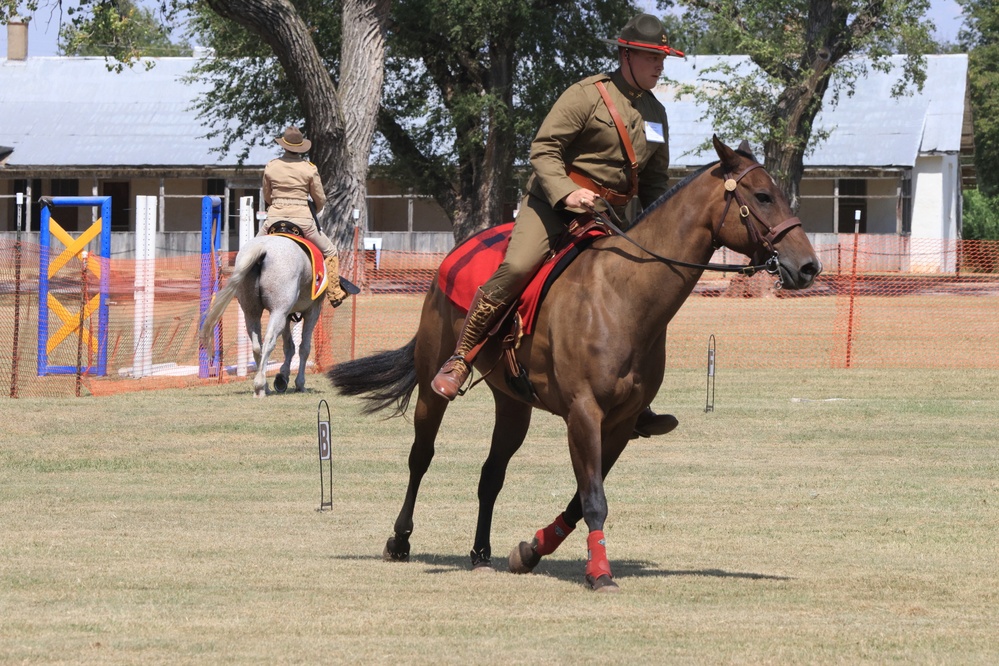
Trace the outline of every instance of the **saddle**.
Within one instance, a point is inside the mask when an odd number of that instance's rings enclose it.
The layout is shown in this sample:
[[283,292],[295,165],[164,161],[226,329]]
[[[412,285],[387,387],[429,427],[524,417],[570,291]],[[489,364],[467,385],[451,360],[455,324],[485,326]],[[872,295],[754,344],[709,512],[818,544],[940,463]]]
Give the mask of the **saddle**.
[[[523,337],[532,333],[542,304],[552,285],[577,256],[596,239],[613,233],[590,213],[575,219],[556,243],[551,253],[517,299],[488,334],[487,339],[503,334],[502,346],[508,385],[525,400],[532,401],[534,394],[524,370],[515,355]],[[438,271],[438,286],[453,304],[467,312],[478,288],[487,281],[502,261],[512,233],[513,222],[485,229],[467,239],[453,250],[443,261]],[[477,352],[481,343],[468,355],[469,361]]]
[[304,237],[299,227],[293,223],[285,220],[280,220],[271,225],[268,231],[268,235],[281,236],[295,241],[306,253],[310,260],[313,277],[311,284],[311,299],[315,300],[323,294],[328,286],[328,279],[325,262],[322,254],[316,245]]

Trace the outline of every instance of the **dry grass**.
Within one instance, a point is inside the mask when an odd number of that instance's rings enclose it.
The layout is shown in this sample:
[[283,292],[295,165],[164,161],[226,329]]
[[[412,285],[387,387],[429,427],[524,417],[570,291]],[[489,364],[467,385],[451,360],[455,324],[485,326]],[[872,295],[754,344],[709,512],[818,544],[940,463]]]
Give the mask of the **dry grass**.
[[[702,372],[670,372],[656,407],[677,413],[682,426],[667,439],[635,441],[609,479],[608,551],[622,594],[594,595],[581,586],[586,541],[578,532],[532,576],[473,574],[466,569],[474,528],[477,474],[488,446],[488,393],[480,388],[452,405],[417,510],[411,564],[385,564],[379,557],[404,493],[410,427],[405,421],[358,417],[355,403],[333,395],[322,378],[310,377],[311,393],[252,400],[247,384],[80,399],[0,399],[0,663],[782,663],[995,663],[999,657],[999,448],[993,431],[999,407],[999,371],[729,371],[717,377],[715,412],[704,413],[705,380]],[[539,413],[528,442],[513,461],[493,524],[494,561],[503,568],[508,549],[556,516],[573,492],[561,422]],[[315,434],[318,400],[329,400],[334,419],[334,511],[321,513]]]

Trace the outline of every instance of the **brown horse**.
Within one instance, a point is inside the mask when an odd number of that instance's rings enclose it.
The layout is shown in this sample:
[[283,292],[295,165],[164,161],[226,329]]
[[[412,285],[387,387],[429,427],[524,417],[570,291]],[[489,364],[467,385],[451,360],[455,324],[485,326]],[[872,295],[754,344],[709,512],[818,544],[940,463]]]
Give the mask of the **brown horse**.
[[[778,186],[746,149],[736,151],[713,138],[719,160],[684,179],[644,212],[627,234],[600,238],[578,256],[551,286],[540,310],[533,334],[524,338],[516,354],[537,395],[530,403],[518,395],[506,382],[498,340],[490,340],[473,363],[491,387],[495,403],[495,419],[490,451],[480,475],[478,522],[471,556],[473,568],[490,566],[492,512],[510,460],[526,438],[534,407],[549,411],[565,419],[577,491],[560,517],[512,550],[508,564],[513,572],[528,573],[583,519],[589,531],[585,579],[594,590],[615,591],[602,530],[608,512],[603,481],[629,442],[638,414],[653,401],[664,376],[666,326],[691,292],[716,248],[724,246],[749,256],[753,264],[767,264],[785,288],[800,289],[811,286],[822,266]],[[434,375],[451,354],[465,314],[445,297],[435,282],[425,298],[419,332],[407,346],[334,366],[328,376],[341,394],[366,396],[366,414],[393,407],[397,416],[406,411],[413,388],[419,387],[414,417],[415,437],[409,457],[410,478],[405,500],[382,556],[390,560],[408,560],[415,504],[420,483],[434,456],[434,442],[449,402],[430,389]]]

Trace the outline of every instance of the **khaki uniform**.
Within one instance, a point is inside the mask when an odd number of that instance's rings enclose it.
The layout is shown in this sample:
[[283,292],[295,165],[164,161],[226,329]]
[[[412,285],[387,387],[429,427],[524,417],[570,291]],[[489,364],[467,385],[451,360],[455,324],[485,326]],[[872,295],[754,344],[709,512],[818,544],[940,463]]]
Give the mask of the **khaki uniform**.
[[280,220],[290,221],[300,228],[304,237],[313,242],[325,257],[329,278],[328,290],[331,301],[342,301],[347,295],[340,286],[338,270],[339,264],[337,251],[332,242],[318,229],[307,199],[310,195],[317,211],[321,210],[327,201],[318,171],[315,165],[294,154],[286,153],[281,157],[270,161],[265,167],[262,184],[264,202],[267,206],[267,220],[257,235],[266,235],[271,225]]
[[[563,93],[545,118],[531,146],[530,161],[533,168],[504,260],[482,290],[492,301],[505,302],[519,295],[566,227],[579,213],[564,209],[562,199],[580,187],[566,175],[569,165],[597,184],[626,195],[630,189],[627,158],[614,122],[595,84],[602,80],[625,125],[639,165],[638,200],[645,207],[667,191],[669,161],[667,116],[663,105],[649,92],[631,87],[619,69],[612,73],[593,76],[576,83]],[[625,205],[614,208],[623,220]]]
[[263,176],[263,196],[268,215],[266,222],[258,235],[265,235],[272,224],[280,220],[287,220],[296,224],[302,231],[304,236],[317,245],[325,258],[336,252],[335,248],[329,239],[318,230],[307,201],[310,195],[318,212],[325,204],[326,198],[317,168],[310,162],[303,160],[300,156],[287,154],[282,157],[272,160],[266,165]]

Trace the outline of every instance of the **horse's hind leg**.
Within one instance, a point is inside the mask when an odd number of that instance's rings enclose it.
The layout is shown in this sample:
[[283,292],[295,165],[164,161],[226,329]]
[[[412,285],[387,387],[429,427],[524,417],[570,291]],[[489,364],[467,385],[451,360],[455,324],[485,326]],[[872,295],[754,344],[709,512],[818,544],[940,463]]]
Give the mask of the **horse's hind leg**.
[[[298,348],[299,360],[299,365],[295,383],[296,392],[305,392],[307,362],[311,352],[311,346],[313,333],[321,312],[321,307],[316,306],[305,313],[302,329],[302,337]],[[286,349],[286,363],[290,366],[291,357],[287,355],[287,347]]]
[[279,310],[272,310],[269,315],[266,333],[262,341],[260,355],[257,361],[258,367],[253,382],[255,397],[263,397],[267,395],[267,382],[266,375],[268,362],[287,319],[287,313]]
[[413,516],[420,484],[432,461],[435,451],[434,444],[444,414],[448,406],[448,402],[421,383],[414,411],[414,441],[409,454],[408,463],[410,475],[404,502],[394,526],[394,535],[388,539],[383,554],[383,559],[390,561],[408,561],[410,546],[409,539],[413,529]]
[[[261,370],[264,366],[262,359],[263,350],[261,320],[262,314],[262,310],[244,306],[243,311],[247,332],[251,343],[252,353],[257,370],[254,376],[254,392],[256,397],[263,397],[266,393],[266,380],[264,379],[263,392],[258,390],[258,377],[265,377]],[[244,303],[251,303],[249,297],[241,296],[241,307]]]
[[470,555],[473,569],[483,569],[490,568],[491,552],[490,535],[495,502],[503,486],[509,461],[523,443],[529,428],[533,409],[530,405],[521,402],[494,390],[495,410],[495,419],[490,451],[488,456],[482,467],[478,489],[479,510],[474,544]]

